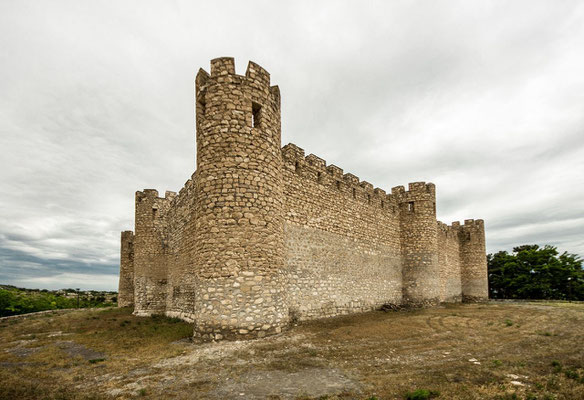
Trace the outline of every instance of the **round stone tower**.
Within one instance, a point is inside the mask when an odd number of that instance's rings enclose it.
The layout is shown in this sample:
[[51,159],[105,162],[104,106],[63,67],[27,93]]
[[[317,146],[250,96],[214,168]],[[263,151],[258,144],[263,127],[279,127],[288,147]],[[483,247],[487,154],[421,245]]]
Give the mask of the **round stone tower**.
[[461,277],[462,295],[463,301],[469,302],[478,301],[487,301],[489,296],[488,287],[487,260],[485,256],[486,252],[484,221],[479,219],[475,220],[470,219],[464,221],[464,225],[460,228],[461,256],[462,260]]
[[195,185],[194,239],[192,258],[192,269],[196,276],[195,311],[195,335],[204,339],[216,339],[240,337],[259,337],[280,331],[288,322],[288,308],[285,295],[284,258],[281,138],[280,117],[280,94],[277,86],[270,86],[270,74],[254,62],[249,63],[245,76],[236,75],[233,58],[219,58],[211,61],[211,75],[200,69],[196,79],[196,120],[197,166]]
[[408,184],[408,192],[401,186],[392,189],[392,194],[396,197],[399,204],[401,240],[401,248],[403,260],[402,284],[403,303],[415,306],[431,305],[439,302],[440,290],[440,275],[438,255],[437,226],[435,203],[435,185],[431,183],[416,182]]

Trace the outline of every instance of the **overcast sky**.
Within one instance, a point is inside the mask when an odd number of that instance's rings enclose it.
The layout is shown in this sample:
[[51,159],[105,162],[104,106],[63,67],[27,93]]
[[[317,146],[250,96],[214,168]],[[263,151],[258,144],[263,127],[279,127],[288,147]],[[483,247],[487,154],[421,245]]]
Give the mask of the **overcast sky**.
[[134,191],[149,188],[178,191],[195,169],[193,80],[200,66],[209,71],[210,58],[234,56],[238,73],[243,73],[250,59],[266,68],[282,93],[282,145],[291,142],[385,190],[417,180],[436,183],[438,218],[446,223],[467,218],[485,219],[488,251],[510,250],[513,246],[532,243],[557,245],[560,250],[584,255],[584,3],[580,1],[296,1],[287,3],[271,1],[42,1],[0,0],[0,282],[26,287],[57,288],[117,289],[120,231],[133,229]]

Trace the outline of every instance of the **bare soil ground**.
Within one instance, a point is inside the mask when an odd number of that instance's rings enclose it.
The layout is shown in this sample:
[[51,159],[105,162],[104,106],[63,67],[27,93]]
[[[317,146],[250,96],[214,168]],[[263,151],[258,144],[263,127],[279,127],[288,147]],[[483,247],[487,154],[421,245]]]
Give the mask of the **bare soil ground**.
[[422,388],[439,392],[438,399],[571,399],[584,399],[584,304],[556,303],[490,303],[486,304],[454,305],[414,311],[376,312],[301,323],[279,335],[254,341],[207,343],[190,343],[191,326],[178,320],[161,317],[145,318],[133,317],[128,309],[80,310],[58,315],[42,315],[21,319],[0,321],[0,399],[80,399],[141,398],[163,399],[405,399],[408,393]]

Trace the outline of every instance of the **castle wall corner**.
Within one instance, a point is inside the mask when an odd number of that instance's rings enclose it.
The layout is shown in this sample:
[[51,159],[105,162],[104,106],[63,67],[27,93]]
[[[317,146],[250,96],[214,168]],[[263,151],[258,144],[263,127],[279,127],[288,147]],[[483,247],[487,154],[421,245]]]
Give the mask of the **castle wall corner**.
[[121,235],[120,273],[118,291],[118,307],[134,307],[134,233],[131,231],[123,231]]

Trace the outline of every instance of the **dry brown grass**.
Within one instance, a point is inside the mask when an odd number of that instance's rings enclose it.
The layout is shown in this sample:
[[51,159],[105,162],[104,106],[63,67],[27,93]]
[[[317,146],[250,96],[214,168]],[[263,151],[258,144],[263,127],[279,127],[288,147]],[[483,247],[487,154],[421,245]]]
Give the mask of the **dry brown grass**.
[[[458,305],[404,312],[377,312],[302,323],[280,335],[257,341],[193,344],[175,341],[190,336],[191,326],[165,318],[140,318],[132,316],[128,310],[77,311],[62,315],[33,318],[21,321],[0,323],[0,398],[46,399],[109,398],[254,398],[403,399],[406,393],[420,388],[440,391],[439,399],[584,399],[584,305],[556,303],[491,304],[480,305]],[[105,354],[105,360],[87,360],[83,349]],[[336,389],[327,392],[322,379],[334,381]],[[294,392],[294,385],[302,380],[302,389]],[[289,391],[282,391],[284,379]],[[72,350],[65,352],[63,342]]]

